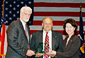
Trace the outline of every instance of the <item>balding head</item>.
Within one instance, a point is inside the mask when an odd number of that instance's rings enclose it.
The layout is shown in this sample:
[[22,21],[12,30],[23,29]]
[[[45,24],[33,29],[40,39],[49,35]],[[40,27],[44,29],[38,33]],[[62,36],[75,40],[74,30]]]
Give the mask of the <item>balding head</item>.
[[53,21],[51,17],[45,17],[42,21],[42,26],[45,31],[48,32],[52,29],[53,25]]
[[53,22],[52,18],[50,17],[45,17],[42,21],[43,24],[44,20],[49,19],[51,22],[52,20],[52,24]]

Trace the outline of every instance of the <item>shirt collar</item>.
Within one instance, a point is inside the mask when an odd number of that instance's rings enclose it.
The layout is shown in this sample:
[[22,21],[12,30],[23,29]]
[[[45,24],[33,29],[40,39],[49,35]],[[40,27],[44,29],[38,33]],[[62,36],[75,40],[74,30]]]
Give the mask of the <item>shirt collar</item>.
[[[43,32],[46,33],[46,32],[43,28]],[[50,33],[51,33],[51,29],[50,31],[47,32]]]

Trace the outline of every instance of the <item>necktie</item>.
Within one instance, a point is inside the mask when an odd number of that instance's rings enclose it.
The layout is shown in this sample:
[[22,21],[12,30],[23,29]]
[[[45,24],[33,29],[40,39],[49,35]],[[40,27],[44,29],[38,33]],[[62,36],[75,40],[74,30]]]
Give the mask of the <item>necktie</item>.
[[30,49],[29,39],[28,32],[26,24],[25,25],[25,32],[27,39],[29,47],[28,48]]
[[29,40],[28,33],[27,26],[25,24],[25,33],[29,44]]
[[[49,52],[49,39],[48,32],[46,32],[45,44],[44,49],[44,53],[45,53]],[[50,56],[45,54],[44,55],[44,57],[47,58]]]

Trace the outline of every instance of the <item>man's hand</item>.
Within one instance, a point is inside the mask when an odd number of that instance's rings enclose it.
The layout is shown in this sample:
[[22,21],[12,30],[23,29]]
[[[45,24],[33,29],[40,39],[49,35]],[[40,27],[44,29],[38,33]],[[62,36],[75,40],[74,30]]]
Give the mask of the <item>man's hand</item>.
[[46,54],[52,57],[55,57],[56,55],[56,51],[52,51],[54,50],[51,51],[47,53]]
[[28,50],[26,54],[26,55],[30,57],[36,54],[35,53],[35,52],[31,50]]
[[37,52],[36,57],[40,57],[44,54],[42,53],[38,53]]

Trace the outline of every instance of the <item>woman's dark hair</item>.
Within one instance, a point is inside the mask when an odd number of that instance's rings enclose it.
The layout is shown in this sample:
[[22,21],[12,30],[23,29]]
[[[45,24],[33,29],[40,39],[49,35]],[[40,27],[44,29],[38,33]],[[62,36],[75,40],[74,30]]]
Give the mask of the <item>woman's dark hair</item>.
[[77,24],[75,20],[71,18],[69,18],[65,20],[63,24],[64,31],[65,30],[67,22],[68,23],[69,23],[74,27],[75,27],[74,33],[75,31],[76,33],[77,28]]

